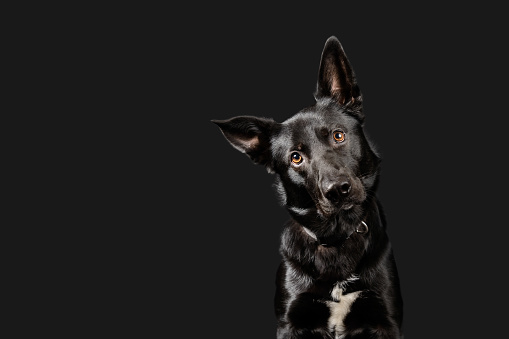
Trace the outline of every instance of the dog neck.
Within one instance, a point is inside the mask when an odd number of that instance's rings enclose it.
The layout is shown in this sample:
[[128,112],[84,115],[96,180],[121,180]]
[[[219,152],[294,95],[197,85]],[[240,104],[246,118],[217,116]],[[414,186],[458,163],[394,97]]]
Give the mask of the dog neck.
[[[352,231],[349,233],[345,239],[345,241],[349,239],[354,233],[365,234],[369,231],[368,225],[367,225],[365,221],[361,221],[357,227]],[[302,226],[305,232],[312,238],[316,241],[320,243],[321,246],[323,246],[327,247],[329,245],[320,241],[316,234],[304,226]]]

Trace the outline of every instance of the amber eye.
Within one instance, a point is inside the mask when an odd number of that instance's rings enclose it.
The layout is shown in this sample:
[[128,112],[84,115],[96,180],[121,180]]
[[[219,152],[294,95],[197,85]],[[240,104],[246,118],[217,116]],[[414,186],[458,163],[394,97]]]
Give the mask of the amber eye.
[[293,152],[291,155],[291,161],[295,164],[300,164],[303,160],[302,156],[298,153],[297,152]]
[[336,142],[343,142],[345,139],[345,134],[341,131],[337,130],[333,132],[333,137]]

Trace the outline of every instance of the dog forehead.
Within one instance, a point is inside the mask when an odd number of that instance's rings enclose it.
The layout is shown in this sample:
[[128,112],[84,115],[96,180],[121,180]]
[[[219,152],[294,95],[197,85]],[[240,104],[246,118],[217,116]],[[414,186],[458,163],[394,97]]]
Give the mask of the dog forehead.
[[315,130],[320,128],[327,127],[327,122],[324,116],[310,112],[301,112],[288,119],[282,123],[282,129],[285,134],[293,134],[295,138],[295,136],[303,135],[309,137],[309,134],[312,134]]
[[298,113],[285,121],[281,125],[281,131],[273,141],[275,148],[294,147],[298,144],[302,143],[306,144],[314,141],[320,133],[327,133],[335,129],[341,129],[345,132],[352,129],[356,121],[352,117],[340,112],[325,112],[317,110],[306,110]]

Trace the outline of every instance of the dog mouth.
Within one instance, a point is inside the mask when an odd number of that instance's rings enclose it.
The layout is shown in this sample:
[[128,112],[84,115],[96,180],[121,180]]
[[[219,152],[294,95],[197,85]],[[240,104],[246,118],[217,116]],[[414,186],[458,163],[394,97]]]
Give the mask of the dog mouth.
[[360,205],[360,202],[346,201],[342,203],[338,204],[332,204],[327,201],[320,201],[316,204],[317,206],[317,210],[325,217],[331,217],[336,215],[342,212],[350,212],[356,209],[353,207]]
[[352,203],[345,203],[347,204],[343,204],[340,208],[342,210],[348,211],[349,210],[353,208],[354,204]]

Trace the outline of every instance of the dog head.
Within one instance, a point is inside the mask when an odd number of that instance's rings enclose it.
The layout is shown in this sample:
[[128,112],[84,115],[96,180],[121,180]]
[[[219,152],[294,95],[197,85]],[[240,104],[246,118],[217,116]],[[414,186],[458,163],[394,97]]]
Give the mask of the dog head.
[[362,110],[362,97],[352,68],[340,43],[335,37],[329,37],[323,50],[319,68],[317,85],[315,94],[316,104],[304,109],[282,123],[269,119],[250,116],[240,116],[221,121],[213,120],[220,128],[222,132],[231,145],[248,156],[256,163],[265,166],[269,172],[276,174],[276,187],[282,201],[294,219],[315,231],[319,231],[332,221],[345,220],[357,221],[363,216],[363,204],[369,195],[374,192],[378,176],[380,160],[368,141],[363,130],[364,116]]

